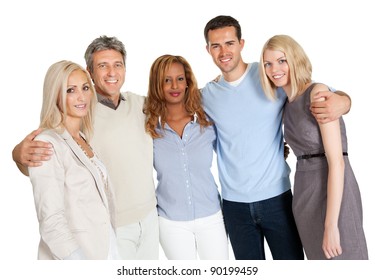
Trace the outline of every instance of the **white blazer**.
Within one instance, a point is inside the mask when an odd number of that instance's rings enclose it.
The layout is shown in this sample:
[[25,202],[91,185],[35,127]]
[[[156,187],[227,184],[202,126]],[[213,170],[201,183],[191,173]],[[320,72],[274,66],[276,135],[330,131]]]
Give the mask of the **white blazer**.
[[102,177],[97,168],[86,155],[66,130],[61,134],[54,130],[45,130],[35,139],[50,142],[53,146],[54,153],[49,161],[45,161],[42,166],[29,168],[29,176],[33,187],[34,197],[41,238],[38,253],[38,259],[64,259],[79,248],[87,259],[104,259],[108,258],[110,225],[115,229],[114,220],[115,210],[113,188],[109,181],[109,192],[104,193],[104,183]]

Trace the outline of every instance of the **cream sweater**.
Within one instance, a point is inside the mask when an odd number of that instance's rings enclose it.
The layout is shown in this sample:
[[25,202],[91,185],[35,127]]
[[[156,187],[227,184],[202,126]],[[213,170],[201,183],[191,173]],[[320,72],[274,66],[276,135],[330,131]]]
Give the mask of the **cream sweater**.
[[145,116],[142,111],[145,97],[126,91],[123,95],[126,100],[121,100],[119,105],[116,110],[110,108],[100,103],[97,103],[94,126],[94,134],[91,144],[101,160],[103,161],[108,170],[110,178],[114,186],[116,198],[116,227],[122,226],[139,221],[147,215],[151,210],[155,209],[156,205],[155,187],[153,180],[153,143],[152,139],[145,131]]

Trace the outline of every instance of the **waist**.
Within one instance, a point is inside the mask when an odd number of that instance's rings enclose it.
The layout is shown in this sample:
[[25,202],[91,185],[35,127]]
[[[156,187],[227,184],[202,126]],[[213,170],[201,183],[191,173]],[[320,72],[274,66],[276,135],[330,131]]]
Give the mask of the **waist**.
[[[325,157],[325,153],[320,153],[316,154],[310,154],[302,155],[297,157],[297,160],[306,159],[314,158],[319,157],[317,158],[321,157]],[[348,156],[348,153],[347,152],[343,152],[343,156]]]

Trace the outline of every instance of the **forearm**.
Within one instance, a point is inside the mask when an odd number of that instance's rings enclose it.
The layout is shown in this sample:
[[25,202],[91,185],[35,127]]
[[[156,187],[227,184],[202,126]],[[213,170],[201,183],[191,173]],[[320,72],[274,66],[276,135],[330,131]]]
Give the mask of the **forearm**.
[[335,93],[341,96],[342,98],[343,96],[344,107],[342,115],[344,115],[348,113],[350,111],[351,107],[351,99],[349,95],[342,91],[336,91]]
[[325,227],[332,226],[338,226],[338,221],[341,205],[343,193],[344,185],[344,165],[343,161],[340,163],[336,163],[335,166],[329,166],[329,172],[327,186],[327,208],[325,222]]
[[29,176],[28,167],[22,164],[19,159],[20,157],[20,144],[17,144],[14,148],[12,152],[12,158],[14,162],[15,162],[17,167],[20,171],[20,172],[26,176]]

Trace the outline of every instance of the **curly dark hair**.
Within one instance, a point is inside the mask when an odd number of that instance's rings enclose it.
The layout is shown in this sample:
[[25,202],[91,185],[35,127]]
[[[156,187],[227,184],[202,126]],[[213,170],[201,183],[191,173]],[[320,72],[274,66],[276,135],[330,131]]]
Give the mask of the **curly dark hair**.
[[165,73],[173,63],[179,63],[183,65],[188,86],[185,98],[185,104],[187,112],[192,116],[195,114],[197,115],[197,121],[203,128],[212,124],[207,118],[203,109],[201,93],[191,67],[187,60],[180,56],[170,55],[163,55],[156,59],[152,65],[150,71],[148,93],[145,103],[144,110],[143,110],[146,115],[146,131],[154,138],[162,137],[155,130],[158,124],[160,116],[162,127],[164,127],[166,120],[166,115],[167,111],[165,101],[163,87],[165,80]]

